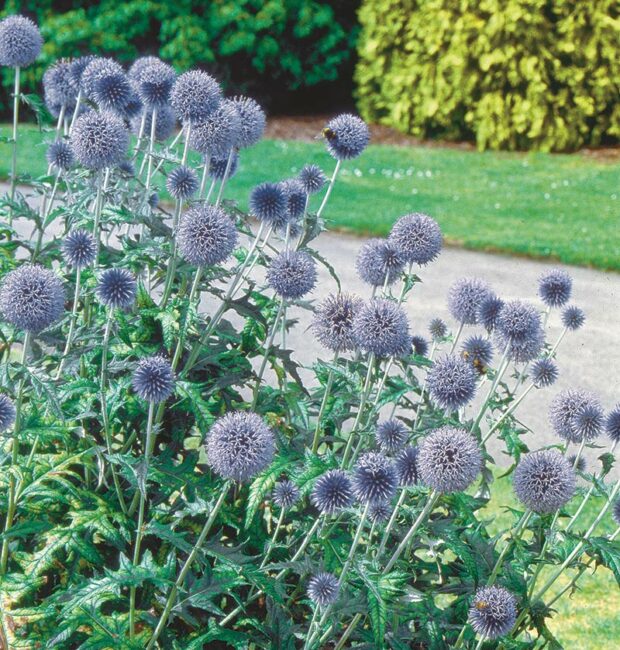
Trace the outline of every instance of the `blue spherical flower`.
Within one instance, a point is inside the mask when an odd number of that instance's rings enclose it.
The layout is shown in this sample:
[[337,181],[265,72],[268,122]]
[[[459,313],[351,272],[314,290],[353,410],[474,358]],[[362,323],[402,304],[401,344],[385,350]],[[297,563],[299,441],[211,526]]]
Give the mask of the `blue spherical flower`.
[[0,394],[0,432],[4,432],[12,426],[16,417],[16,409],[12,400],[6,394]]
[[555,512],[565,505],[574,494],[576,483],[575,473],[567,458],[556,450],[542,450],[524,455],[513,474],[513,485],[516,496],[525,506],[540,514],[546,514]]
[[222,263],[231,255],[237,243],[238,235],[235,225],[222,208],[203,204],[193,206],[184,213],[181,219],[177,236],[177,241],[180,255],[189,262],[197,266],[210,266]]
[[19,329],[29,332],[37,333],[51,325],[59,319],[64,311],[65,294],[61,280],[51,271],[37,265],[25,264],[5,275],[0,290],[0,310],[5,320]]
[[129,81],[124,72],[103,75],[95,80],[92,98],[97,104],[99,108],[105,110],[122,111],[131,98],[131,89]]
[[478,322],[490,333],[496,329],[501,311],[504,305],[504,301],[494,294],[488,294],[481,302],[478,308],[477,315]]
[[540,276],[538,283],[538,292],[543,302],[550,307],[559,307],[565,304],[570,299],[572,288],[572,278],[567,272],[561,269],[554,269]]
[[476,324],[478,321],[478,311],[482,303],[491,293],[488,284],[479,278],[463,278],[453,283],[449,290],[448,297],[448,304],[449,310],[452,315],[459,323],[468,324]]
[[100,301],[107,307],[112,308],[127,309],[132,306],[135,300],[137,289],[137,284],[133,275],[128,271],[124,269],[112,268],[103,272],[99,278],[96,290],[96,294]]
[[393,513],[393,505],[388,502],[382,502],[378,503],[372,504],[369,509],[368,516],[371,522],[375,523],[388,521]]
[[356,497],[363,503],[377,504],[390,501],[397,491],[398,483],[398,477],[393,462],[381,453],[369,452],[361,456],[354,469],[352,483]]
[[516,597],[503,587],[494,585],[482,587],[476,592],[472,605],[469,611],[469,620],[473,628],[482,638],[495,639],[510,633],[515,625],[517,614],[517,606]]
[[197,191],[199,187],[199,180],[195,172],[190,168],[186,166],[179,166],[169,173],[166,183],[167,190],[173,198],[183,201],[192,197]]
[[575,443],[581,443],[583,439],[590,442],[601,433],[604,419],[602,408],[597,398],[592,394],[582,390],[569,389],[558,394],[552,401],[549,412],[550,423],[556,434],[567,441]]
[[499,349],[504,350],[507,348],[507,358],[517,363],[527,363],[539,357],[544,346],[545,341],[544,336],[544,331],[541,324],[530,333],[528,337],[521,340],[505,338],[498,330],[497,335],[497,344]]
[[89,60],[87,64],[83,69],[80,78],[80,87],[84,96],[91,100],[94,99],[98,81],[105,76],[124,74],[122,66],[117,62],[110,58],[94,57]]
[[392,453],[403,447],[407,440],[408,436],[408,431],[404,424],[396,418],[394,418],[378,423],[375,433],[375,437],[378,444],[382,451],[386,453]]
[[353,330],[353,321],[356,314],[364,303],[359,297],[346,293],[331,294],[316,308],[312,324],[312,328],[319,342],[327,348],[335,352],[342,352],[354,349],[355,345]]
[[410,349],[411,341],[407,317],[402,307],[392,301],[380,299],[373,299],[361,307],[354,317],[353,324],[353,331],[356,344],[365,352],[372,353],[378,357],[400,356]]
[[602,433],[605,423],[605,417],[603,409],[600,403],[596,398],[592,398],[577,412],[572,421],[572,428],[575,435],[580,441],[584,439],[590,441],[595,439]]
[[234,150],[229,166],[229,157],[227,154],[225,157],[221,158],[214,156],[209,157],[209,165],[208,172],[210,177],[217,180],[222,180],[226,174],[229,179],[235,175],[237,171],[239,158],[238,153]]
[[116,165],[125,158],[129,142],[128,132],[120,118],[109,112],[100,113],[95,111],[89,111],[76,119],[70,137],[70,145],[78,161],[86,167],[94,170],[98,170]]
[[65,107],[75,106],[75,102],[78,90],[73,78],[72,69],[72,63],[65,60],[60,60],[51,65],[45,72],[43,76],[43,86],[46,103],[59,106],[65,105]]
[[142,73],[151,66],[155,65],[156,66],[164,62],[156,56],[144,56],[138,58],[133,62],[128,71],[128,77],[133,86],[136,90],[141,78]]
[[279,183],[261,183],[252,190],[249,201],[250,213],[259,220],[271,223],[275,223],[285,218],[287,211],[287,197],[283,186]]
[[618,403],[609,413],[607,417],[605,425],[605,429],[607,434],[613,442],[620,442],[620,403]]
[[94,262],[96,255],[96,244],[92,235],[88,232],[84,230],[79,229],[70,231],[65,238],[62,245],[63,256],[68,263],[78,269],[88,266]]
[[464,406],[472,400],[476,391],[476,374],[473,365],[458,355],[445,355],[434,362],[427,375],[427,384],[430,396],[441,408],[452,410],[456,410]]
[[278,254],[272,261],[267,270],[266,276],[268,284],[280,297],[291,300],[301,298],[313,289],[316,283],[317,277],[316,264],[313,258],[306,252],[290,250]]
[[136,169],[134,164],[132,160],[127,159],[122,161],[118,164],[117,169],[123,174],[129,177],[133,177],[136,173]]
[[311,500],[320,512],[328,514],[332,514],[350,506],[353,501],[353,489],[351,481],[345,472],[341,470],[329,470],[318,478],[315,483],[311,496]]
[[419,472],[418,461],[419,449],[415,446],[407,446],[401,451],[395,459],[394,464],[399,481],[399,485],[405,487],[417,484],[419,480]]
[[167,105],[176,76],[174,69],[169,65],[161,61],[157,61],[144,66],[134,77],[134,88],[143,104],[150,109],[157,109]]
[[288,179],[282,183],[287,202],[287,220],[295,220],[301,217],[305,211],[307,194],[303,185],[299,179]]
[[273,500],[275,504],[284,509],[287,509],[293,506],[300,498],[300,490],[293,482],[287,479],[285,479],[276,483],[273,492]]
[[612,515],[614,520],[619,527],[620,525],[620,497],[617,497],[613,505]]
[[[154,137],[156,141],[161,142],[169,138],[176,126],[176,117],[171,107],[166,105],[158,108],[156,115]],[[152,127],[152,111],[147,111],[144,116],[144,120],[143,137],[149,139]],[[130,125],[132,133],[138,135],[142,126],[143,115],[139,114],[131,117]]]
[[552,385],[557,379],[559,373],[556,362],[549,358],[541,358],[533,363],[531,370],[532,383],[538,388],[542,388]]
[[159,196],[157,192],[152,192],[154,193],[151,193],[148,199],[148,204],[151,209],[154,210],[158,207],[159,203]]
[[477,368],[483,368],[489,365],[493,357],[493,347],[490,341],[482,336],[475,335],[466,339],[462,346],[462,356]]
[[256,101],[250,98],[242,96],[238,96],[231,100],[235,107],[239,115],[240,121],[240,127],[237,132],[236,141],[236,146],[242,148],[247,148],[257,143],[261,138],[264,132],[266,123],[266,117],[264,111]]
[[563,324],[567,329],[575,331],[581,328],[585,321],[585,313],[579,308],[575,306],[569,306],[563,310],[561,318]]
[[423,213],[412,213],[401,217],[392,227],[388,240],[398,252],[402,260],[407,263],[415,263],[419,265],[424,265],[434,260],[438,255],[442,246],[442,235],[439,226],[435,220]]
[[68,143],[62,140],[58,140],[50,144],[46,152],[46,158],[49,164],[53,166],[55,169],[65,171],[69,169],[73,166],[75,159],[74,153]]
[[190,146],[195,150],[203,154],[227,159],[230,151],[236,144],[241,125],[239,113],[234,103],[230,100],[223,100],[219,105],[204,121],[192,126],[190,137]]
[[517,300],[506,303],[500,312],[497,323],[497,333],[507,341],[518,343],[523,342],[531,338],[533,334],[539,331],[542,327],[540,314],[534,305]]
[[480,472],[482,467],[482,456],[476,439],[469,433],[463,429],[448,427],[443,427],[432,432],[419,443],[418,466],[421,480],[425,485],[442,494],[464,491],[473,483]]
[[576,472],[584,472],[586,468],[586,459],[582,456],[577,457],[576,453],[568,456],[568,461],[572,468],[573,467]]
[[358,274],[363,281],[373,286],[382,287],[386,282],[389,286],[401,277],[405,263],[396,249],[392,246],[388,240],[380,239],[370,239],[363,244],[356,259],[356,267]]
[[299,174],[299,178],[307,194],[312,194],[320,191],[328,180],[321,168],[313,164],[308,164],[303,167]]
[[308,597],[312,600],[314,604],[320,608],[325,608],[334,603],[338,598],[340,586],[338,578],[331,573],[323,572],[312,577],[309,582],[307,591]]
[[43,40],[36,24],[28,18],[20,15],[11,15],[0,21],[0,65],[12,67],[26,67],[32,64],[38,56],[42,48]]
[[275,451],[275,440],[273,432],[265,423],[260,416],[252,412],[235,412],[229,413],[218,419],[209,432],[206,446],[208,463],[214,472],[226,479],[244,482],[252,479],[271,464]]
[[440,341],[447,336],[447,327],[444,321],[439,318],[435,318],[430,321],[429,326],[429,332],[434,342],[435,341]]
[[71,60],[70,67],[71,65],[71,73],[72,83],[78,92],[82,86],[82,77],[85,70],[91,62],[98,58],[92,55],[86,55],[88,56],[79,57],[75,59]]
[[172,87],[170,94],[170,102],[178,117],[183,121],[196,122],[203,122],[211,113],[217,109],[222,99],[221,88],[215,79],[205,72],[197,70],[193,70],[184,73],[177,78]]
[[360,155],[368,144],[370,137],[370,133],[368,127],[365,122],[355,115],[349,114],[341,114],[329,122],[323,131],[328,151],[335,159],[342,160],[346,160],[354,158]]
[[411,339],[412,348],[414,353],[419,356],[426,356],[429,350],[429,346],[427,340],[423,337],[418,335],[414,335]]
[[162,356],[153,356],[140,360],[133,375],[133,387],[137,394],[143,399],[147,401],[157,403],[165,401],[174,392],[174,374],[170,362]]

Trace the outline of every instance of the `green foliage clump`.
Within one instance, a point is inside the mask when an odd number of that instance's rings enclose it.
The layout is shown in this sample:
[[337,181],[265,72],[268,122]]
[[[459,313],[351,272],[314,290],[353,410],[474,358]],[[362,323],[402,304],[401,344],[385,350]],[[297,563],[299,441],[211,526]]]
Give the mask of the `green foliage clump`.
[[559,0],[466,0],[456,3],[449,0],[365,0],[359,13],[362,26],[356,75],[360,111],[366,117],[419,136],[475,140],[480,148],[562,151],[617,139],[620,134],[620,106],[617,101],[620,86],[619,27],[617,4],[612,0],[570,3]]

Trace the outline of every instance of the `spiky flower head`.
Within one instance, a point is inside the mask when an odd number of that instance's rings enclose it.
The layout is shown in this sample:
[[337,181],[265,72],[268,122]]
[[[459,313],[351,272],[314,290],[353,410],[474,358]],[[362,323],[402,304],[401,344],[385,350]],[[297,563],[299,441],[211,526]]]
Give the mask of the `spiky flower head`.
[[362,503],[376,504],[390,501],[397,491],[398,483],[398,477],[393,462],[381,453],[369,452],[360,457],[354,469],[352,482],[355,495]]
[[96,254],[96,244],[92,235],[88,232],[81,229],[69,231],[63,242],[62,247],[63,256],[68,263],[77,269],[81,269],[87,267],[95,260]]
[[11,67],[26,67],[32,64],[38,56],[42,48],[43,40],[36,24],[27,17],[19,15],[11,15],[0,21],[0,65]]
[[436,491],[443,494],[464,491],[472,484],[482,469],[482,457],[477,440],[466,430],[446,426],[433,431],[422,440],[419,445],[418,464],[421,481],[426,485]]
[[401,277],[405,263],[397,251],[388,240],[375,238],[367,241],[361,247],[356,260],[356,268],[359,276],[363,281],[372,286],[379,287],[392,284]]
[[109,112],[88,111],[76,119],[70,137],[70,145],[80,163],[86,167],[94,170],[98,170],[116,165],[125,158],[129,142],[129,136],[122,119]]
[[238,168],[239,156],[237,151],[233,151],[232,157],[229,165],[229,156],[227,155],[224,157],[210,156],[208,171],[210,177],[218,180],[222,180],[226,174],[230,180],[236,173]]
[[471,401],[476,393],[476,374],[472,364],[464,359],[459,355],[451,354],[438,358],[427,373],[427,384],[430,396],[442,409],[457,410]]
[[507,358],[517,363],[527,363],[539,357],[544,346],[545,340],[542,324],[533,329],[527,337],[521,340],[508,338],[498,331],[496,332],[498,348],[502,350],[507,349]]
[[[156,141],[161,142],[169,138],[176,126],[176,117],[174,112],[170,106],[166,105],[158,108],[155,123],[155,131],[154,136]],[[130,121],[131,132],[137,136],[140,132],[143,116],[141,113],[132,117]],[[144,120],[143,137],[150,138],[152,123],[152,111],[147,111],[144,115]]]
[[605,430],[610,439],[614,442],[620,442],[620,403],[618,403],[608,414],[605,425]]
[[159,196],[157,192],[152,192],[148,198],[148,204],[151,209],[154,210],[158,207],[159,203]]
[[307,194],[311,194],[319,192],[323,187],[327,181],[327,178],[321,168],[314,164],[306,164],[301,170],[299,174],[299,179],[303,185]]
[[135,176],[136,172],[136,167],[132,160],[127,159],[122,161],[118,164],[117,169],[124,175],[131,177]]
[[184,201],[192,197],[197,191],[199,187],[199,180],[195,171],[187,166],[183,165],[174,169],[170,172],[166,181],[166,187],[171,196],[177,200]]
[[516,299],[505,304],[500,313],[497,324],[498,333],[506,340],[512,342],[520,343],[532,337],[534,333],[541,329],[541,318],[540,314],[534,305]]
[[570,298],[572,289],[572,278],[567,272],[561,269],[554,269],[541,275],[538,281],[538,293],[544,303],[550,307],[559,307],[567,303]]
[[403,422],[395,418],[392,418],[378,423],[375,432],[375,438],[379,446],[384,453],[392,453],[403,447],[407,440],[408,436],[408,431]]
[[137,76],[134,81],[134,87],[140,99],[148,109],[158,109],[168,104],[171,92],[176,76],[174,69],[169,65],[161,61],[156,61],[144,67]]
[[324,513],[331,514],[348,507],[353,503],[353,487],[350,479],[344,471],[340,470],[329,470],[318,478],[315,483],[311,496],[311,500],[320,512]]
[[154,65],[158,65],[163,62],[160,58],[148,55],[136,59],[129,68],[128,73],[128,78],[134,87],[136,89],[144,70]]
[[398,252],[402,260],[407,263],[415,263],[419,265],[425,265],[432,261],[438,256],[442,246],[442,233],[436,221],[424,213],[411,213],[400,218],[392,227],[388,240]]
[[613,505],[613,509],[612,512],[613,518],[618,526],[620,526],[620,497],[617,497]]
[[273,432],[260,416],[252,412],[231,412],[218,419],[209,432],[206,447],[208,463],[215,473],[226,479],[243,482],[251,480],[260,472],[271,464],[275,451],[275,441]]
[[249,201],[250,213],[259,220],[271,223],[275,223],[281,220],[285,217],[287,210],[287,197],[283,186],[279,183],[269,183],[265,182],[258,185],[252,190]]
[[124,72],[122,66],[112,58],[93,57],[88,60],[86,65],[82,70],[80,78],[80,87],[83,95],[87,98],[93,100],[96,92],[97,83],[101,78],[112,75],[122,75]]
[[182,216],[178,230],[177,239],[180,255],[189,262],[197,266],[210,266],[222,263],[231,255],[237,243],[238,235],[235,225],[222,208],[208,205],[197,204],[188,209]]
[[467,338],[463,343],[461,353],[463,357],[477,368],[483,368],[489,365],[493,357],[493,348],[492,343],[486,338],[478,335],[474,335]]
[[317,278],[316,264],[313,258],[304,251],[289,250],[281,252],[272,261],[267,270],[266,277],[268,284],[280,297],[291,300],[298,299],[304,296],[314,288]]
[[146,358],[140,360],[134,372],[132,381],[133,387],[137,394],[143,399],[149,402],[158,403],[167,400],[174,391],[174,374],[169,360],[162,356],[158,355]]
[[567,458],[555,449],[532,452],[524,455],[515,470],[513,477],[513,485],[516,496],[525,506],[540,514],[546,514],[555,512],[565,505],[574,494],[576,483],[575,473]]
[[419,469],[418,462],[419,450],[417,446],[407,446],[395,458],[394,463],[399,483],[402,487],[416,485],[419,480]]
[[515,625],[517,614],[517,601],[513,594],[499,585],[481,587],[475,594],[469,613],[469,620],[476,633],[487,639],[496,639],[510,633]]
[[58,106],[74,107],[78,89],[74,81],[72,71],[72,63],[66,60],[61,60],[52,64],[44,73],[42,81],[46,103]]
[[49,164],[53,166],[57,170],[61,170],[65,171],[71,168],[75,161],[75,157],[73,151],[68,143],[62,140],[58,140],[50,144],[46,152],[46,158]]
[[411,339],[412,348],[414,353],[419,356],[426,356],[429,350],[429,346],[427,340],[423,337],[419,335],[413,335]]
[[297,179],[286,179],[282,184],[284,192],[286,197],[287,203],[288,220],[295,220],[301,217],[304,213],[306,205],[306,199],[307,195],[304,187],[301,181]]
[[99,278],[96,290],[96,294],[100,301],[106,306],[110,308],[127,309],[132,306],[136,298],[137,284],[133,275],[127,269],[113,268],[103,272]]
[[588,403],[583,405],[576,414],[573,419],[572,424],[573,431],[580,441],[584,439],[588,441],[593,440],[601,434],[604,428],[605,422],[605,417],[603,409],[599,401],[595,398],[589,400]]
[[370,137],[370,133],[368,127],[365,122],[355,115],[346,113],[338,116],[329,121],[323,132],[328,152],[337,160],[346,160],[356,158],[361,154],[368,144]]
[[390,502],[372,503],[369,509],[368,516],[371,522],[383,522],[388,521],[392,514],[393,510],[393,506]]
[[584,439],[590,441],[597,437],[601,432],[604,418],[602,408],[597,398],[592,394],[582,390],[569,389],[559,393],[551,402],[549,413],[549,420],[556,434],[569,442],[580,443]]
[[246,148],[254,145],[261,139],[265,129],[266,123],[266,117],[264,111],[256,101],[251,98],[243,96],[237,96],[231,100],[239,115],[240,121],[240,127],[237,133],[236,142],[236,146],[242,148]]
[[82,86],[82,77],[85,70],[91,62],[98,58],[92,55],[88,55],[80,57],[71,60],[71,74],[72,82],[77,92]]
[[586,468],[586,459],[582,456],[577,456],[577,454],[571,454],[568,458],[569,463],[574,470],[580,472],[584,472]]
[[570,306],[563,309],[561,317],[564,327],[570,330],[575,331],[581,328],[585,321],[585,314],[583,310],[575,306]]
[[435,341],[439,341],[443,339],[447,336],[447,328],[446,324],[441,318],[435,318],[430,321],[429,326],[429,332],[434,342]]
[[499,316],[504,305],[505,304],[503,300],[494,294],[490,293],[482,300],[478,308],[477,315],[478,322],[490,333],[496,329],[498,322]]
[[5,320],[19,329],[29,332],[37,333],[53,324],[60,318],[64,310],[65,295],[62,282],[53,272],[38,265],[24,264],[5,275],[0,290],[0,310]]
[[14,403],[7,395],[0,393],[0,432],[4,432],[12,426],[16,417],[16,409]]
[[488,284],[482,280],[474,277],[475,278],[461,278],[451,285],[448,295],[448,305],[450,313],[459,323],[468,324],[476,324],[478,321],[478,311],[481,305],[491,292]]
[[354,349],[355,343],[353,332],[353,321],[356,314],[363,305],[362,299],[352,294],[344,293],[329,294],[321,304],[316,308],[312,323],[313,332],[320,343],[325,347],[335,352],[342,352]]
[[547,387],[555,383],[559,374],[557,364],[550,358],[541,358],[534,362],[531,368],[532,383],[538,388],[542,388]]
[[192,70],[182,74],[175,80],[170,93],[170,102],[180,120],[192,122],[201,122],[208,118],[211,113],[216,110],[222,100],[222,91],[216,80],[204,71]]
[[241,125],[240,117],[235,105],[231,100],[223,100],[215,110],[202,122],[192,125],[190,137],[190,145],[192,149],[206,155],[227,158],[230,151],[236,144]]
[[334,603],[338,598],[340,586],[338,578],[331,573],[323,572],[312,577],[309,582],[307,592],[308,596],[313,603],[320,608],[325,608]]
[[273,500],[275,504],[284,509],[287,509],[293,506],[300,498],[300,490],[293,482],[287,479],[277,482],[273,491]]
[[411,340],[407,317],[401,306],[392,301],[381,299],[373,299],[362,306],[354,316],[353,325],[353,334],[356,345],[366,352],[371,353],[378,357],[400,356],[410,350]]
[[122,111],[129,102],[132,96],[132,90],[128,78],[124,72],[116,72],[103,75],[95,80],[92,98],[102,110]]

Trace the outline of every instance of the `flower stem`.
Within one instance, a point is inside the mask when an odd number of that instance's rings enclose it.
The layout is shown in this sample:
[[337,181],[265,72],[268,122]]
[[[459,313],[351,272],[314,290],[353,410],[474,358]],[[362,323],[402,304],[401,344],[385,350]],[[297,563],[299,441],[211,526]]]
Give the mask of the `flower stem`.
[[17,151],[18,129],[18,125],[20,101],[20,67],[16,65],[15,70],[13,112],[12,149],[12,160],[10,186],[10,200],[11,204],[9,208],[8,220],[9,226],[12,226],[13,218],[13,207],[16,185],[17,163]]
[[96,199],[95,200],[95,211],[94,218],[93,233],[96,243],[95,267],[99,267],[99,257],[101,244],[100,221],[104,202],[103,195],[107,190],[110,173],[110,169],[106,168],[102,187],[101,178],[98,178]]
[[[312,449],[312,453],[317,453],[319,445],[322,420],[331,391],[333,384],[334,376],[334,372],[333,368],[330,368],[318,416],[311,449]],[[332,360],[332,365],[336,365],[339,357],[339,352],[337,349]]]
[[514,412],[519,405],[525,398],[530,391],[534,388],[534,384],[530,384],[518,398],[512,402],[510,406],[500,417],[493,425],[482,440],[481,443],[481,447],[483,447],[490,437],[499,426],[508,416]]
[[488,407],[489,403],[493,396],[509,364],[508,356],[510,345],[508,342],[506,345],[497,370],[496,375],[481,407],[471,429],[471,433],[475,433]]
[[283,313],[286,303],[285,299],[282,298],[274,321],[271,328],[267,342],[265,346],[264,354],[260,368],[257,377],[253,392],[252,409],[255,408],[258,400],[259,390],[268,361],[270,352],[277,332],[279,323]]
[[327,203],[331,193],[338,173],[342,162],[341,160],[337,160],[333,173],[329,181],[329,183],[321,204],[317,213],[317,219],[320,218]]
[[378,558],[382,556],[385,550],[390,533],[395,523],[398,513],[399,508],[402,506],[406,497],[406,489],[401,487],[401,493],[394,509],[384,532],[382,540],[378,549],[375,557]]
[[368,361],[368,367],[360,401],[358,412],[354,423],[346,444],[341,467],[346,467],[352,447],[353,440],[361,421],[365,407],[367,402],[372,381],[372,376],[375,365],[375,357],[374,353],[371,353]]
[[58,380],[61,375],[68,355],[70,350],[74,333],[77,317],[77,309],[79,300],[81,281],[81,269],[77,267],[76,274],[76,280],[72,310],[70,318],[70,325],[65,346],[54,380]]

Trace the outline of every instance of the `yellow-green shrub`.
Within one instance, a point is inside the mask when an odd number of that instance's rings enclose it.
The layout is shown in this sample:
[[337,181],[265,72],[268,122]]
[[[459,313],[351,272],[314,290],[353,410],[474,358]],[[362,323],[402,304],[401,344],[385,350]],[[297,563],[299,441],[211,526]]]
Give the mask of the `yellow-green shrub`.
[[362,25],[356,79],[359,108],[363,116],[419,136],[475,140],[480,148],[566,150],[620,138],[620,15],[617,0],[401,0],[364,0],[359,14]]

